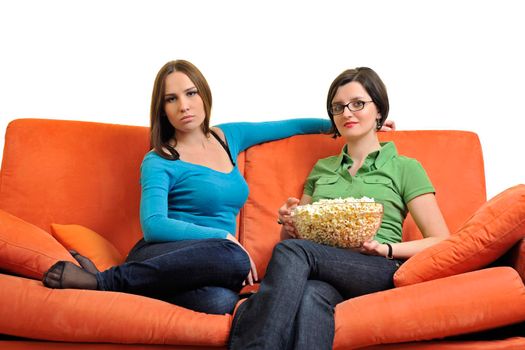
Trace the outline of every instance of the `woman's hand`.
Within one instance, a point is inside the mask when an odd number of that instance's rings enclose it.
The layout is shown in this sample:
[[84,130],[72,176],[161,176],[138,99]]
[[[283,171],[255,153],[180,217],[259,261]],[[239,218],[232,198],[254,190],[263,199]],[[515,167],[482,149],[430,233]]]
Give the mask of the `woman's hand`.
[[251,267],[246,279],[243,283],[244,286],[247,282],[249,285],[253,285],[255,280],[256,282],[258,279],[257,271],[256,266],[248,252],[233,235],[229,234],[228,234],[226,238],[227,239],[237,244],[238,245],[245,251],[249,258]]
[[380,244],[378,241],[374,240],[369,240],[371,241],[364,242],[362,246],[359,248],[359,252],[369,255],[385,256],[386,257],[388,252],[388,248],[386,244]]
[[380,130],[380,131],[384,132],[389,131],[394,131],[396,130],[396,126],[394,121],[392,120],[386,120]]
[[296,198],[290,197],[278,210],[279,217],[278,218],[279,222],[282,223],[284,232],[287,235],[292,238],[300,238],[296,229],[293,223],[291,216],[292,211],[296,208],[300,201],[300,200]]

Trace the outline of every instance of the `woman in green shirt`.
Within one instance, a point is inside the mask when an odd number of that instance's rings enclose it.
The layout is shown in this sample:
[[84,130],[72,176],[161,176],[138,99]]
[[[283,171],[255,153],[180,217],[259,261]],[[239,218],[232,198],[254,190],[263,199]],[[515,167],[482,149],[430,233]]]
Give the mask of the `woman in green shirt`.
[[[230,349],[332,349],[334,333],[333,309],[337,303],[349,298],[392,288],[394,274],[404,260],[447,237],[449,232],[436,201],[432,184],[418,161],[398,155],[394,143],[380,143],[376,133],[388,117],[389,105],[386,89],[380,78],[372,69],[363,67],[344,71],[333,82],[328,92],[327,108],[335,137],[342,136],[346,142],[340,154],[319,160],[307,179],[302,199],[290,198],[279,210],[279,222],[283,223],[282,236],[287,239],[277,245],[258,293],[240,305],[234,319],[230,340]],[[357,250],[336,248],[300,239],[290,217],[291,211],[298,205],[308,204],[323,199],[370,196],[385,207],[381,226],[373,240],[366,242]],[[409,211],[425,238],[416,241],[402,242],[402,224]]]

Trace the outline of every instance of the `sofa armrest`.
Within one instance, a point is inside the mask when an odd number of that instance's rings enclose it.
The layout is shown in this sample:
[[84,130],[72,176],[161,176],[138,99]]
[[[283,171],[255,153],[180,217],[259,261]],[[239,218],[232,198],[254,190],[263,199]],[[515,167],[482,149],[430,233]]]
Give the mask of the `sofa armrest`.
[[215,315],[200,313],[158,300],[130,294],[113,292],[67,289],[52,289],[44,287],[41,282],[14,276],[0,274],[0,333],[20,337],[55,341],[140,344],[155,344],[224,346],[228,338],[232,315]]
[[350,349],[380,344],[427,340],[480,331],[515,323],[525,321],[525,287],[517,271],[509,267],[495,267],[415,284],[354,298],[337,305],[335,315],[335,330],[334,349]]

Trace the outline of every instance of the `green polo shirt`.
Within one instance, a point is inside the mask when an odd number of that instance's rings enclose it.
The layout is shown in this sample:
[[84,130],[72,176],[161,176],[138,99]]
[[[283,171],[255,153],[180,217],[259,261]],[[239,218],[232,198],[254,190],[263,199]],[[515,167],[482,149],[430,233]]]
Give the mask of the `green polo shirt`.
[[349,197],[360,198],[364,196],[370,197],[383,204],[384,212],[382,223],[375,237],[379,243],[388,242],[394,243],[402,241],[402,228],[403,222],[408,212],[407,203],[419,195],[436,192],[424,169],[417,160],[403,156],[398,155],[397,150],[393,142],[381,143],[381,149],[369,154],[355,176],[351,176],[347,169],[354,163],[347,152],[346,144],[339,155],[322,159],[317,162],[307,179],[304,189],[304,194],[311,196],[314,202],[323,199],[345,198]]

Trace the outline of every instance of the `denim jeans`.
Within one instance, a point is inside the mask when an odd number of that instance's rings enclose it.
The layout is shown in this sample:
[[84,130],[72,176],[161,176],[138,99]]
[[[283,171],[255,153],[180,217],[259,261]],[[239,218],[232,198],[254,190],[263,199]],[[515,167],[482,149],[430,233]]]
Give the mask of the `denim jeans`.
[[392,288],[393,284],[393,275],[399,266],[401,261],[387,259],[383,257],[366,255],[347,249],[341,249],[318,244],[310,241],[293,239],[281,242],[276,246],[258,293],[252,296],[238,308],[232,326],[229,349],[313,349],[317,350],[332,349],[334,334],[334,306],[345,299]]
[[130,253],[125,263],[111,268],[96,275],[99,290],[115,291],[142,295],[163,300],[197,311],[216,314],[231,313],[239,299],[238,294],[250,269],[249,257],[240,246],[226,239],[206,239],[156,243],[147,243],[142,240],[137,243]]

